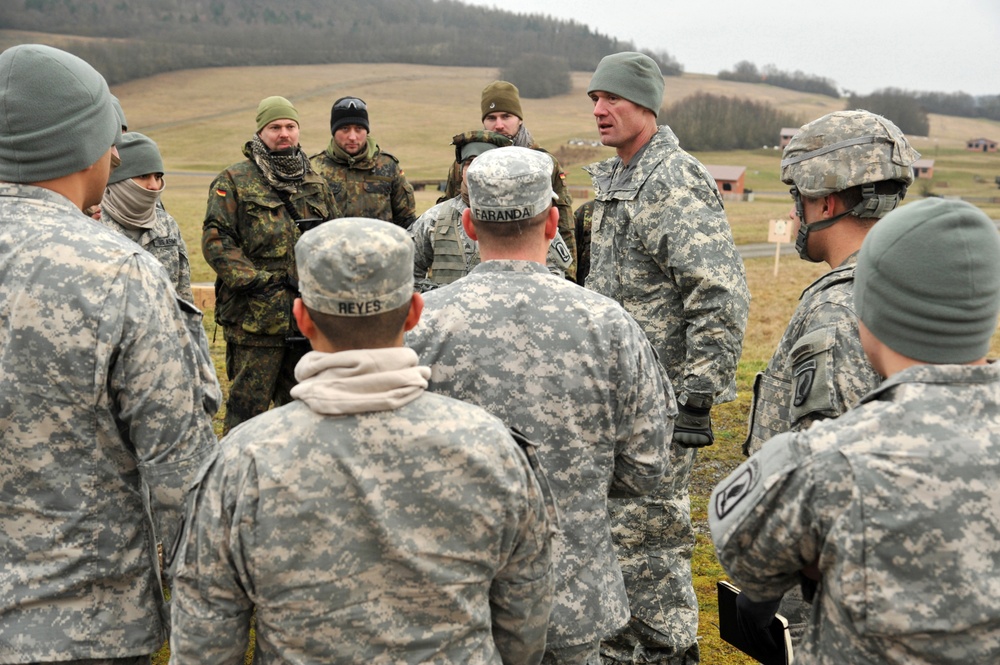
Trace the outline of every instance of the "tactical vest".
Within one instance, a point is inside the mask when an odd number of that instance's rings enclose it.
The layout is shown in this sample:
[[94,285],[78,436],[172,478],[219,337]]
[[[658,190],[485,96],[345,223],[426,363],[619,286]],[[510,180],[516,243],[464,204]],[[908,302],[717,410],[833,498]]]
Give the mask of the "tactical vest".
[[[428,277],[434,283],[440,285],[450,284],[467,274],[464,245],[459,233],[458,226],[461,222],[461,207],[452,204],[449,215],[437,221],[431,240],[434,256]],[[470,269],[480,263],[478,246],[469,265]]]

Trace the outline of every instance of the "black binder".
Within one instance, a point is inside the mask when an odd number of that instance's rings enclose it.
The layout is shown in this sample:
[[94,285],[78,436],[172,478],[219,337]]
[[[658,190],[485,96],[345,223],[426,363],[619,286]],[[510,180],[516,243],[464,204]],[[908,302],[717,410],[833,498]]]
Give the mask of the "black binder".
[[[719,621],[720,638],[765,665],[792,665],[792,646],[787,620],[777,613],[767,629],[770,639],[765,635],[754,636],[746,633],[745,625],[738,621],[736,599],[740,592],[738,588],[726,581],[719,581],[717,585],[718,593]],[[770,643],[776,646],[771,648]]]

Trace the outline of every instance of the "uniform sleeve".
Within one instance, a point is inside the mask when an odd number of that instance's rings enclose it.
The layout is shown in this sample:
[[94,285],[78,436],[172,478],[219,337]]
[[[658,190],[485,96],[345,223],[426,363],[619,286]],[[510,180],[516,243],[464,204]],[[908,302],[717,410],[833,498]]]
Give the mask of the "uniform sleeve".
[[416,219],[416,207],[414,191],[411,185],[406,178],[404,172],[397,166],[396,174],[392,184],[392,197],[391,202],[393,223],[405,229],[410,227]]
[[795,438],[802,434],[786,433],[769,440],[760,451],[742,464],[713,490],[709,506],[709,525],[720,563],[735,583],[754,601],[774,600],[799,582],[799,571],[809,565],[818,563],[830,521],[829,515],[841,511],[849,499],[853,476],[847,463],[839,455],[829,454],[801,461]]
[[802,327],[804,332],[794,344],[788,357],[789,367],[785,370],[795,383],[787,396],[792,431],[803,431],[819,420],[837,417],[858,403],[863,397],[880,384],[881,379],[868,360],[861,344],[856,315],[851,309],[835,302],[824,302],[810,311]]
[[435,227],[434,207],[423,214],[409,227],[408,232],[414,243],[414,288],[421,293],[431,290],[437,287],[428,277],[428,272],[433,264],[434,252],[432,238]]
[[554,578],[551,555],[551,536],[553,527],[549,519],[542,490],[525,456],[517,454],[524,489],[523,500],[520,509],[511,512],[515,534],[515,541],[509,558],[493,580],[490,591],[493,638],[504,664],[539,664],[545,651],[547,628],[553,600]]
[[578,262],[578,250],[576,241],[575,222],[572,206],[572,197],[565,183],[565,175],[558,161],[552,156],[554,164],[552,181],[553,189],[558,198],[556,205],[560,214],[558,226],[559,234],[564,241],[572,262],[566,270],[566,276],[575,281]]
[[194,301],[191,285],[191,271],[188,250],[183,238],[180,234],[179,227],[175,219],[170,217],[173,232],[176,234],[178,245],[178,273],[176,277],[176,289],[179,296],[190,303]]
[[239,193],[232,179],[227,173],[223,173],[210,185],[205,219],[203,224],[202,251],[205,259],[224,283],[231,288],[237,291],[245,290],[263,286],[272,276],[264,271],[259,271],[244,253],[238,227],[238,217],[240,213]]
[[248,635],[253,606],[240,580],[240,569],[244,567],[237,544],[235,517],[237,509],[256,504],[255,485],[247,481],[241,489],[234,450],[227,450],[226,457],[220,457],[207,473],[202,481],[195,486],[189,499],[185,529],[174,565],[174,582],[171,603],[171,634],[170,639],[171,663],[217,663],[221,665],[241,665],[249,642]]
[[683,164],[662,175],[655,173],[650,176],[640,194],[642,200],[633,222],[648,253],[664,273],[673,276],[683,303],[686,357],[683,370],[674,388],[676,395],[703,394],[717,396],[724,394],[731,385],[740,355],[749,311],[750,294],[747,286],[743,262],[737,250],[717,191],[709,184],[696,164]]
[[168,549],[175,543],[186,489],[201,468],[215,457],[218,446],[212,427],[208,401],[213,384],[206,384],[199,352],[200,339],[193,339],[177,299],[164,295],[171,292],[165,270],[149,255],[137,255],[124,264],[116,282],[123,298],[108,300],[107,307],[115,309],[102,316],[105,339],[120,338],[108,375],[109,396],[115,407],[116,415],[134,449],[144,490],[144,498],[151,512],[158,538]]
[[629,317],[618,352],[617,376],[614,382],[618,392],[618,404],[616,410],[616,454],[613,480],[608,496],[618,497],[644,495],[656,489],[668,467],[673,424],[678,411],[670,383],[650,344],[639,326]]

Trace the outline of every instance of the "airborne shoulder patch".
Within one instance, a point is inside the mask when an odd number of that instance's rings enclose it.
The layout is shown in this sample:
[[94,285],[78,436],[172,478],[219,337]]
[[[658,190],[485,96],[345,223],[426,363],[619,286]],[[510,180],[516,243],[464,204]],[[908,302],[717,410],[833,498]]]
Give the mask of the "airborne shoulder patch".
[[759,471],[756,460],[752,460],[744,465],[742,470],[728,482],[726,486],[718,491],[715,496],[714,508],[715,516],[720,520],[724,518],[747,496],[757,483],[759,475]]

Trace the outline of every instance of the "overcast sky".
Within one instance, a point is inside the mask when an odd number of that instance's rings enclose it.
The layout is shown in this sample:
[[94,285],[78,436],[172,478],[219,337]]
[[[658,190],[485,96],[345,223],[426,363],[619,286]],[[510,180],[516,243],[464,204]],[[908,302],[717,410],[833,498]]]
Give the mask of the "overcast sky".
[[605,35],[633,42],[636,48],[666,51],[684,66],[685,72],[713,74],[746,59],[761,68],[771,63],[784,72],[798,71],[832,80],[838,87],[865,95],[879,88],[894,87],[913,91],[964,92],[975,95],[1000,94],[1000,0],[838,0],[829,3],[804,0],[494,0],[463,0],[463,2],[520,13],[539,13],[583,23]]

